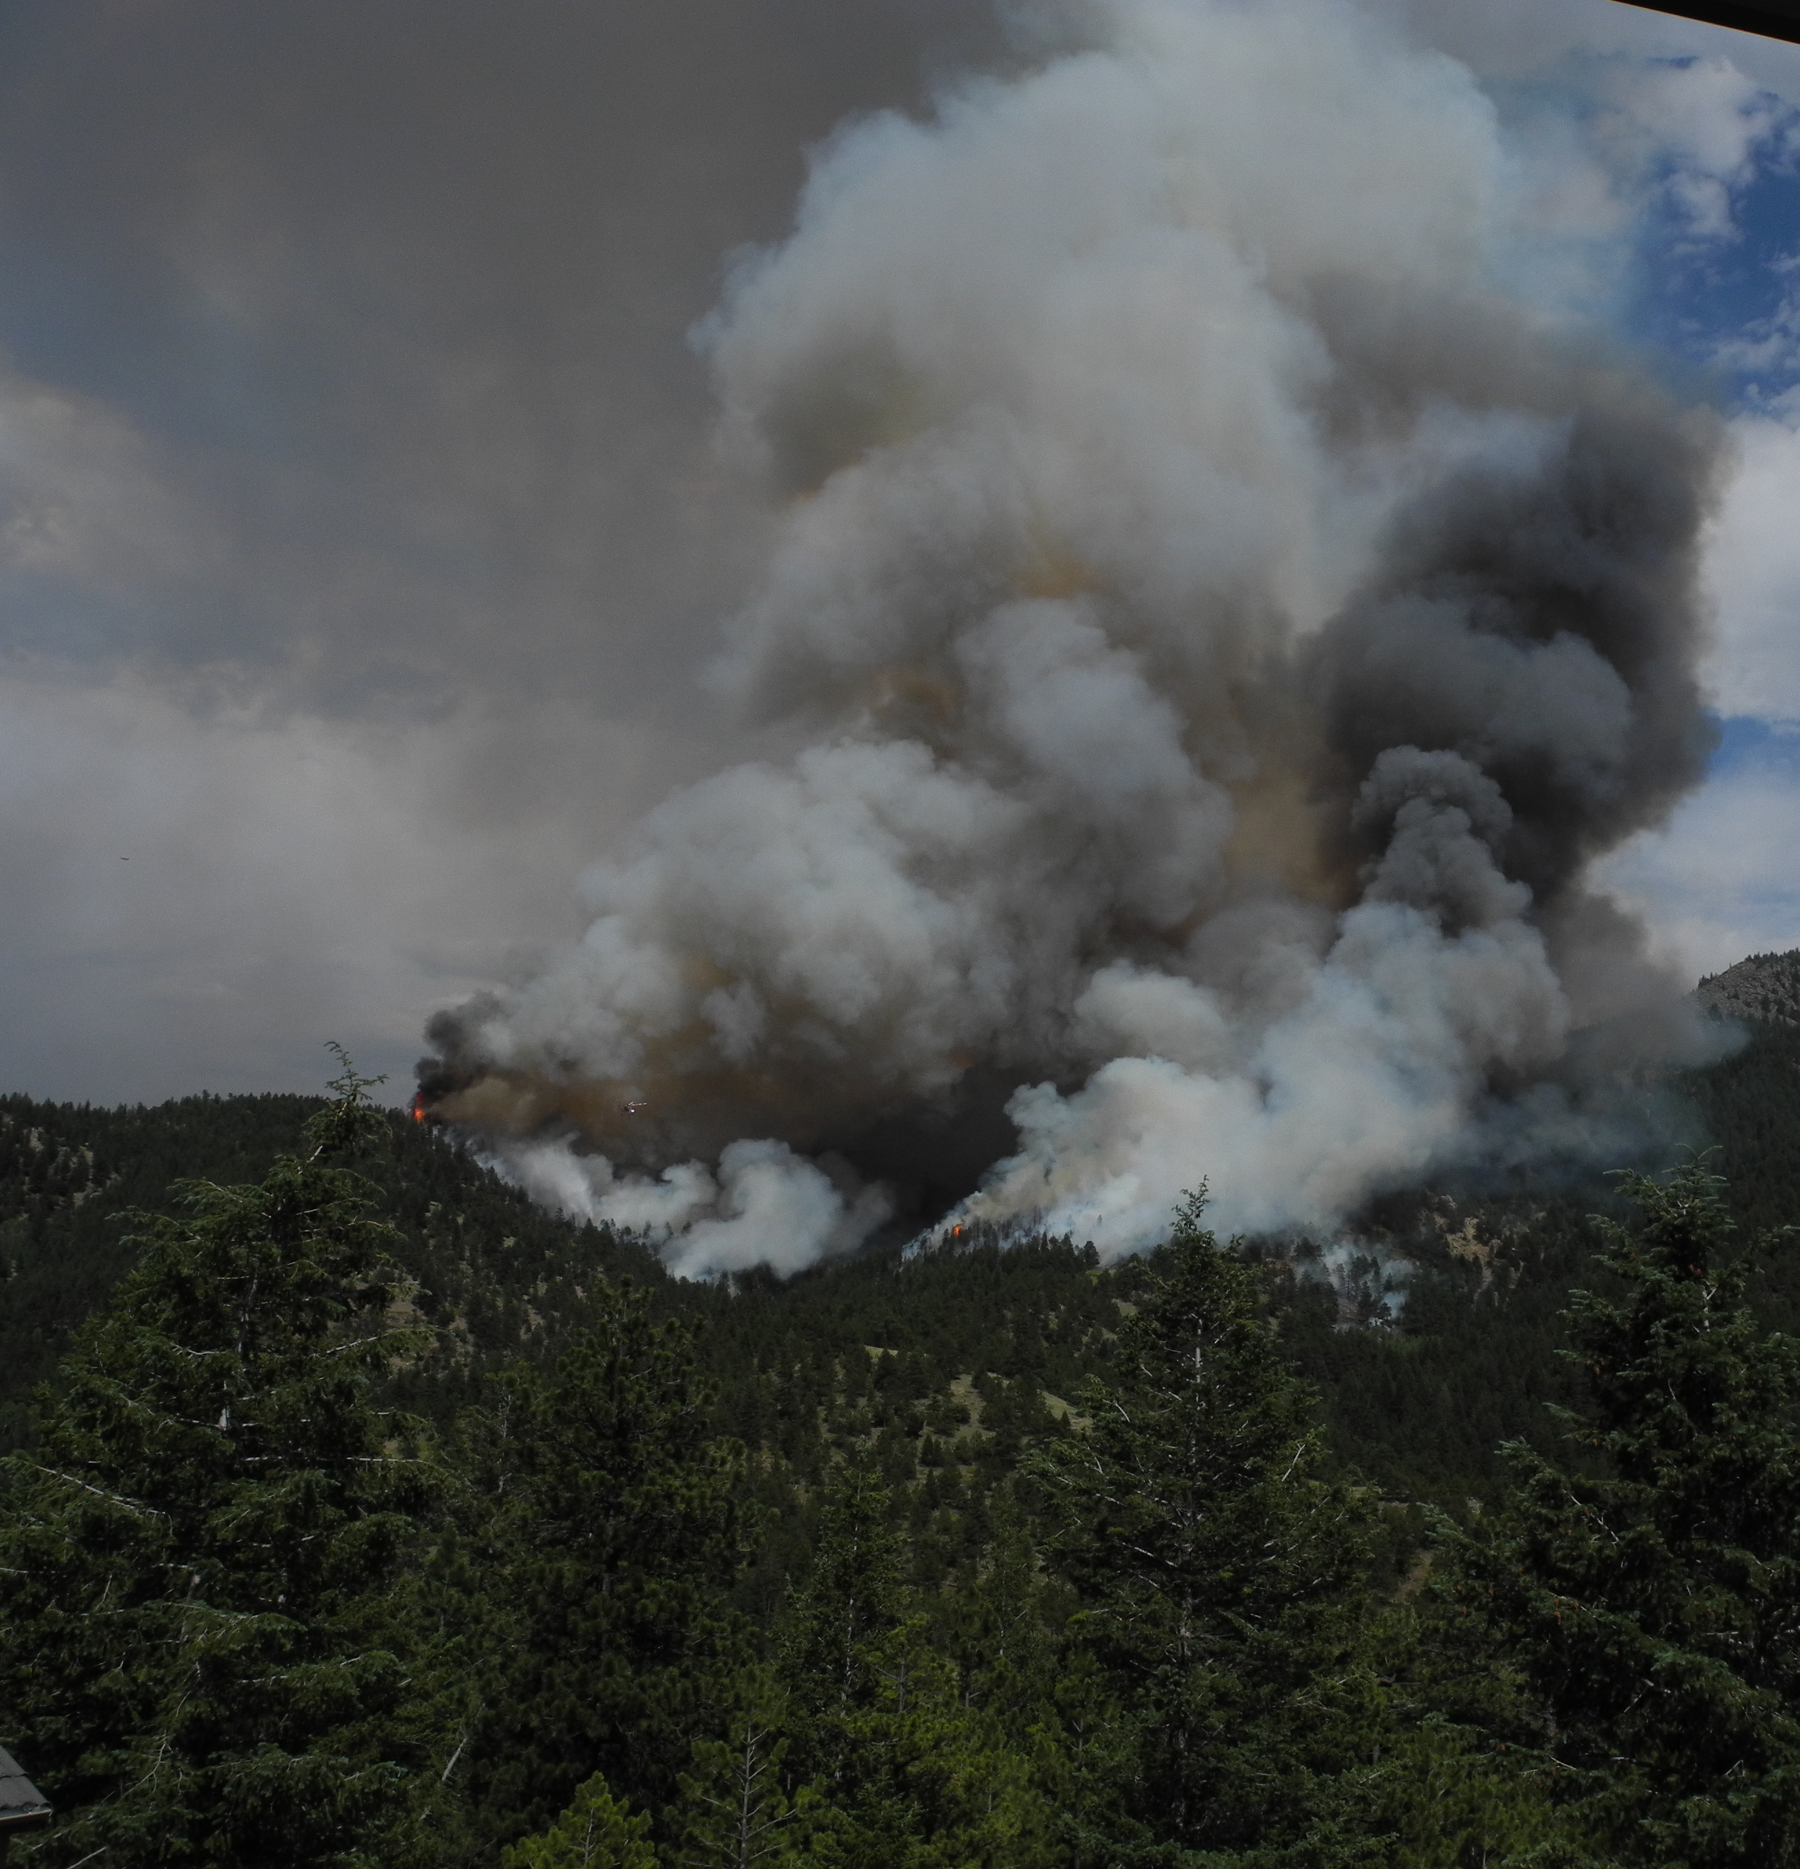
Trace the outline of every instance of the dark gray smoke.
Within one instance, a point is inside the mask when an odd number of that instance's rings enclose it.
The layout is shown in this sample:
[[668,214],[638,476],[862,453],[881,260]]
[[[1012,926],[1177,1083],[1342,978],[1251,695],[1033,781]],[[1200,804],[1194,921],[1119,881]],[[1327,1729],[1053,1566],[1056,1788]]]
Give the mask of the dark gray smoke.
[[1601,378],[1570,383],[1569,410],[1519,459],[1474,461],[1399,515],[1378,576],[1321,634],[1313,659],[1330,749],[1350,774],[1365,772],[1384,749],[1404,744],[1460,752],[1498,783],[1513,816],[1501,856],[1541,903],[1555,903],[1593,857],[1660,816],[1701,777],[1713,743],[1695,680],[1694,550],[1719,439],[1715,425]]
[[[325,0],[169,0],[168,5],[22,8],[5,24],[0,213],[13,299],[46,312],[20,317],[11,365],[72,391],[60,428],[79,429],[86,395],[141,428],[138,466],[160,482],[161,502],[143,524],[91,497],[100,462],[74,460],[61,486],[29,446],[29,411],[11,409],[0,497],[8,528],[0,573],[12,573],[9,647],[101,657],[124,643],[143,661],[285,674],[281,698],[368,712],[441,707],[477,684],[490,696],[632,697],[670,714],[734,571],[733,533],[754,523],[710,483],[708,386],[685,333],[715,299],[726,254],[779,232],[802,174],[803,151],[850,111],[912,103],[934,60],[983,49],[987,9],[950,0],[658,0],[658,5]],[[19,573],[54,574],[86,541],[70,531],[113,531],[130,583],[72,625],[67,602],[18,588]]]
[[1709,744],[1696,688],[1695,552],[1720,449],[1717,425],[1522,285],[1515,178],[1488,103],[1465,71],[1335,4],[1107,0],[1088,42],[1010,78],[949,89],[930,120],[878,115],[845,128],[816,160],[789,239],[740,263],[704,338],[721,410],[720,461],[777,511],[768,561],[715,675],[748,716],[805,737],[792,757],[739,765],[668,796],[585,884],[594,919],[580,948],[527,985],[438,1019],[423,1088],[442,1117],[484,1131],[547,1199],[666,1235],[682,1270],[799,1263],[856,1242],[902,1205],[1070,1230],[1122,1252],[1156,1237],[1179,1190],[1209,1178],[1224,1227],[1332,1229],[1372,1194],[1501,1150],[1581,1144],[1590,1082],[1691,1041],[1633,926],[1583,887],[1591,860],[1662,815],[1698,776]]
[[917,105],[940,62],[977,56],[993,36],[984,0],[162,0],[26,0],[0,8],[0,869],[0,1074],[35,1093],[105,1099],[318,1084],[321,1035],[342,1037],[366,1067],[405,1073],[423,1009],[527,969],[581,929],[568,878],[656,796],[755,741],[695,702],[694,679],[726,607],[754,573],[767,515],[712,459],[708,373],[686,333],[717,299],[728,254],[781,234],[811,145],[850,112]]

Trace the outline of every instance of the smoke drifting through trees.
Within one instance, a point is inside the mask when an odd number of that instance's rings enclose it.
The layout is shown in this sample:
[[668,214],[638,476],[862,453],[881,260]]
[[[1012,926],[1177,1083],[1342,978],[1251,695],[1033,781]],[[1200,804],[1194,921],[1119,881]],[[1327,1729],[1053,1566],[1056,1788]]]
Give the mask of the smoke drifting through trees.
[[441,1116],[485,1133],[531,1187],[571,1210],[668,1233],[681,1270],[796,1264],[855,1243],[894,1213],[1043,1221],[1119,1253],[1156,1237],[1179,1190],[1209,1177],[1221,1229],[1332,1228],[1371,1194],[1452,1164],[1618,1141],[1604,1110],[1616,1074],[1699,1042],[1629,922],[1583,887],[1586,863],[1668,809],[1704,766],[1693,560],[1720,446],[1714,417],[1679,405],[1605,341],[1511,284],[1534,273],[1493,112],[1467,72],[1339,7],[1126,0],[1096,10],[1094,39],[1016,78],[967,83],[925,124],[885,114],[848,125],[817,158],[789,241],[741,263],[703,337],[718,386],[723,456],[781,508],[768,568],[716,673],[751,716],[805,733],[791,760],[739,766],[669,796],[585,885],[595,918],[581,947],[526,986],[438,1018],[422,1082]]

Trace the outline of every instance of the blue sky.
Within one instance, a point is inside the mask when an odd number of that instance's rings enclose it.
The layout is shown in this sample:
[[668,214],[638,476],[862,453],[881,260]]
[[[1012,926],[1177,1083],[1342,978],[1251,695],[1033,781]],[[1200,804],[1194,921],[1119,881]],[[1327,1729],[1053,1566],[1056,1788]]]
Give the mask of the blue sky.
[[1763,407],[1780,400],[1795,381],[1794,333],[1766,359],[1740,360],[1731,353],[1746,343],[1779,333],[1792,319],[1800,288],[1800,167],[1788,113],[1771,101],[1770,122],[1754,150],[1746,173],[1729,188],[1730,225],[1705,241],[1696,241],[1684,219],[1665,203],[1650,219],[1636,281],[1637,301],[1630,324],[1646,338],[1708,373],[1719,371],[1721,400],[1732,409]]
[[1718,632],[1706,666],[1721,735],[1705,788],[1680,805],[1665,829],[1640,836],[1602,866],[1603,877],[1644,914],[1661,949],[1689,972],[1717,970],[1752,948],[1784,950],[1800,943],[1800,855],[1791,832],[1800,821],[1800,127],[1792,50],[1721,31],[1680,46],[1681,28],[1654,22],[1640,40],[1577,46],[1520,87],[1597,129],[1597,141],[1617,159],[1633,136],[1606,128],[1608,113],[1637,114],[1635,209],[1628,239],[1611,248],[1618,264],[1614,321],[1682,387],[1702,392],[1730,420],[1738,453],[1710,539],[1706,574]]

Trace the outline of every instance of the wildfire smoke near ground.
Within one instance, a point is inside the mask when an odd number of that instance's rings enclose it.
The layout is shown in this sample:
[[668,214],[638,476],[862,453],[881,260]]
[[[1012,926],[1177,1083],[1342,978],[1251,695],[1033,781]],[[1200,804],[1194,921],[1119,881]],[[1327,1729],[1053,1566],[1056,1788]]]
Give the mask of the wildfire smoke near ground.
[[775,751],[671,792],[584,881],[588,934],[534,977],[434,1018],[421,1094],[554,1205],[660,1236],[676,1269],[793,1268],[893,1226],[972,1218],[1072,1232],[1114,1255],[1152,1242],[1181,1189],[1209,1179],[1221,1229],[1329,1231],[1372,1195],[1444,1170],[1630,1148],[1616,1088],[1648,1067],[1701,1055],[1701,1025],[1590,865],[1672,809],[1706,769],[1698,551],[1726,459],[1720,418],[1609,329],[1579,290],[1579,244],[1545,222],[1522,151],[1466,68],[1347,7],[1113,0],[1001,75],[946,82],[930,115],[854,118],[817,152],[788,238],[739,259],[697,337],[716,384],[719,464],[767,505],[767,559],[709,679]]
[[0,1855],[35,1869],[180,1861],[197,1869],[1147,1869],[1765,1869],[1800,1862],[1800,525],[1800,49],[1597,0],[163,0],[0,0],[0,1033]]

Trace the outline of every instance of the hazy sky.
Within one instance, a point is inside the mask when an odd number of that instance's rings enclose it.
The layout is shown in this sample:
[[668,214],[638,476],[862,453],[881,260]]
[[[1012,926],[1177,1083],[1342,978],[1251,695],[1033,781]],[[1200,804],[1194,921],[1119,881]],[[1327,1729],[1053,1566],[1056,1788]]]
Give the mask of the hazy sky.
[[[0,1088],[103,1101],[318,1084],[328,1038],[406,1088],[426,1016],[487,983],[523,976],[583,926],[573,881],[658,796],[752,745],[699,678],[763,551],[765,516],[718,464],[708,374],[689,334],[717,300],[732,256],[786,232],[809,150],[855,112],[928,109],[934,89],[969,67],[1029,59],[1044,33],[1079,30],[1080,6],[1023,8],[1007,34],[971,0],[47,0],[0,2]],[[1737,429],[1738,461],[1710,548],[1721,630],[1711,674],[1726,733],[1708,785],[1614,860],[1610,876],[1693,972],[1800,939],[1800,525],[1800,51],[1598,0],[1386,0],[1377,8],[1476,72],[1530,160],[1562,253],[1585,240],[1618,324],[1710,389]]]

